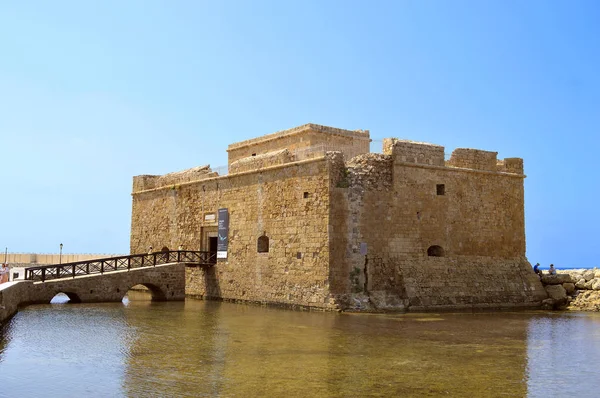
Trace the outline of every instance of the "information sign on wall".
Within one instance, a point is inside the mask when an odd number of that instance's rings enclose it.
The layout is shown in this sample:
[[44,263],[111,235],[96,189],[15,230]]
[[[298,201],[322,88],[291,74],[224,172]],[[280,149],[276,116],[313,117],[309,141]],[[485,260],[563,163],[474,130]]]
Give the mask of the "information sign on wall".
[[360,245],[360,254],[363,255],[367,255],[367,243],[365,242],[361,242]]
[[227,208],[218,209],[218,231],[217,254],[217,258],[222,259],[227,258],[228,242],[229,216]]

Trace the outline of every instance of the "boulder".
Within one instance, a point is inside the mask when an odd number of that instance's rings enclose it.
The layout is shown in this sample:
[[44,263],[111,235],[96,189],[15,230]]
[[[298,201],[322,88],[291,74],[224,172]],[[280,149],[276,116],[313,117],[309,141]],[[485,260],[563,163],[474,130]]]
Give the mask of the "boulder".
[[541,308],[545,310],[551,310],[554,308],[555,300],[550,298],[549,298],[542,301],[542,305]]
[[572,295],[575,291],[575,285],[576,284],[568,282],[570,283],[563,283],[562,285],[566,291],[567,296],[568,295]]
[[583,276],[582,272],[576,271],[572,271],[570,272],[566,272],[570,274],[573,281],[573,282],[578,281],[583,278]]
[[557,301],[562,300],[566,301],[567,296],[565,288],[561,285],[547,285],[549,286],[545,286],[545,289],[548,294],[549,298],[551,298]]
[[541,280],[544,285],[560,285],[563,283],[570,283],[574,282],[569,274],[557,274],[555,275],[544,275]]
[[592,280],[585,282],[584,287],[585,290],[590,290],[594,289],[592,287],[594,280],[593,278]]
[[586,281],[583,277],[576,282],[575,287],[578,289],[586,289],[585,287]]
[[569,308],[574,310],[585,311],[600,311],[600,291],[586,290],[588,291],[583,291],[574,299]]
[[584,272],[582,276],[587,281],[589,281],[595,278],[595,274],[593,270],[588,270]]
[[600,290],[600,278],[596,278],[589,282],[592,282],[592,289],[595,290]]

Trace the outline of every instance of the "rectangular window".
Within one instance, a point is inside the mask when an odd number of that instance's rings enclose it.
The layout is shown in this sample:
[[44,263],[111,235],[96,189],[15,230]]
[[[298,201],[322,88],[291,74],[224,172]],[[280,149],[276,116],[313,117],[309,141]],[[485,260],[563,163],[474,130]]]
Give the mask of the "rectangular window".
[[445,195],[445,185],[443,184],[437,184],[436,187],[437,195]]

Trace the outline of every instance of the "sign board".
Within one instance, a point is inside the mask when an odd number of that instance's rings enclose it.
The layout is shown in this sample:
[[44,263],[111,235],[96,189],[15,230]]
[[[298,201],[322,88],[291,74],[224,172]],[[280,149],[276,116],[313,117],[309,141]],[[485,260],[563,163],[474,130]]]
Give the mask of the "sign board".
[[229,216],[227,208],[218,209],[218,230],[217,253],[217,258],[220,259],[227,258],[228,242]]
[[209,213],[204,215],[204,220],[208,222],[214,222],[216,218],[216,215],[213,213]]
[[360,254],[363,255],[367,255],[367,243],[365,242],[361,242],[360,245]]

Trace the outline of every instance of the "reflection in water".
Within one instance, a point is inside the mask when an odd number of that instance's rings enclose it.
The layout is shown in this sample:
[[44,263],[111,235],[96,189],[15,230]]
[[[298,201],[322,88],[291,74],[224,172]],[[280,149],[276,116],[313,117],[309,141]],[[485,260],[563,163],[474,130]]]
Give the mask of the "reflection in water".
[[69,302],[70,300],[68,296],[66,294],[62,293],[59,293],[51,299],[50,304],[65,304]]
[[528,363],[527,370],[529,395],[533,397],[559,397],[567,395],[574,396],[597,396],[597,390],[600,386],[600,373],[597,364],[600,359],[600,313],[566,313],[534,318],[529,322],[527,351]]
[[[2,339],[8,339],[0,367],[4,380],[1,391],[13,396],[215,396],[326,396],[337,397],[360,396],[541,396],[548,388],[548,371],[554,369],[554,377],[565,381],[560,392],[576,390],[581,384],[589,392],[598,379],[593,363],[600,358],[600,317],[589,314],[547,314],[539,313],[363,315],[301,312],[232,304],[191,300],[183,302],[150,302],[146,292],[130,292],[122,304],[89,304],[32,306],[17,314],[2,333]],[[567,357],[578,359],[572,368],[565,365]],[[27,384],[34,374],[36,382]],[[594,376],[581,379],[580,374]]]

